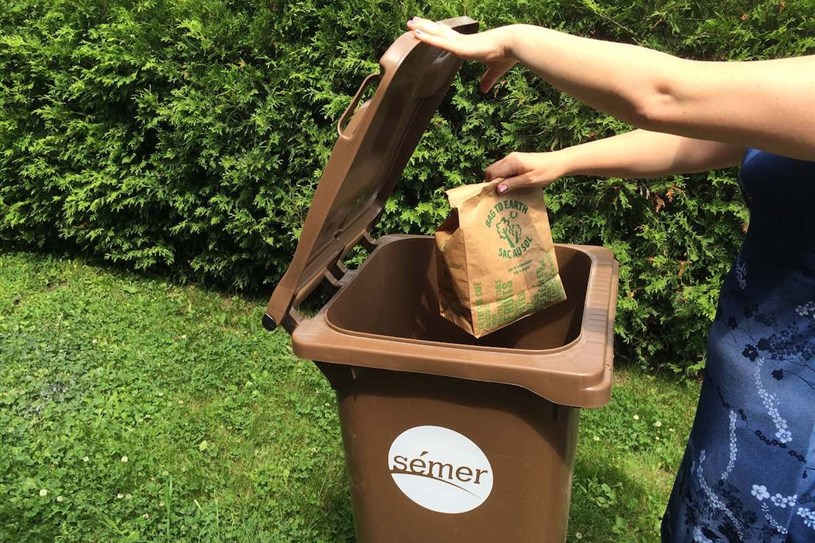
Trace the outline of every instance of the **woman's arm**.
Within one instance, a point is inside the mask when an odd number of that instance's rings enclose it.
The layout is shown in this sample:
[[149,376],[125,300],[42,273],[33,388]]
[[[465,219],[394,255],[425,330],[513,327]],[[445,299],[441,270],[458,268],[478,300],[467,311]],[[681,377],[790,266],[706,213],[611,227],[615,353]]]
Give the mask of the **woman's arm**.
[[463,35],[431,21],[413,19],[408,26],[414,30],[417,38],[466,58],[482,61],[489,66],[481,85],[485,91],[518,60],[555,87],[595,108],[640,128],[700,139],[720,141],[742,147],[753,147],[796,158],[815,160],[815,56],[752,62],[708,62],[685,60],[642,47],[583,38],[531,25],[512,25],[472,35]]
[[513,153],[488,167],[485,173],[488,181],[498,178],[506,178],[496,187],[499,192],[532,186],[544,187],[560,177],[572,175],[585,175],[605,177],[649,178],[675,174],[691,173],[738,165],[744,152],[744,148],[736,145],[643,130],[635,130],[631,132],[547,153]]

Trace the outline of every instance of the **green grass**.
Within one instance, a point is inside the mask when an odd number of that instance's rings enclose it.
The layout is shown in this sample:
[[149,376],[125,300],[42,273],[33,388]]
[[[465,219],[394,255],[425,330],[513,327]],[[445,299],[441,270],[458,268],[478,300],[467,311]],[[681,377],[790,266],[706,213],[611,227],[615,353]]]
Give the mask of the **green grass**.
[[[286,332],[267,333],[259,325],[265,300],[243,298],[99,268],[74,260],[23,253],[0,253],[0,542],[352,542],[353,527],[338,421],[331,389],[313,365],[292,356]],[[699,386],[650,376],[637,369],[617,369],[612,403],[606,408],[583,411],[575,471],[569,541],[609,542],[658,541],[657,527],[683,447]]]
[[583,409],[581,415],[581,423],[573,483],[573,501],[570,520],[570,541],[634,543],[633,542],[659,542],[659,524],[672,487],[676,470],[681,460],[699,392],[698,383],[658,378],[639,369],[618,369],[614,377],[611,404],[600,409]]

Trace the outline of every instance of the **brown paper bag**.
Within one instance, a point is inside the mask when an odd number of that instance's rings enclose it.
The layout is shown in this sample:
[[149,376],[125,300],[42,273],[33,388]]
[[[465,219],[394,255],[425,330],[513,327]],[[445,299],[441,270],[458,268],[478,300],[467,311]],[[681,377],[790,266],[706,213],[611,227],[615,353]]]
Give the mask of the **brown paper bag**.
[[559,274],[542,190],[537,188],[517,190],[505,195],[499,195],[494,191],[498,181],[462,186],[446,191],[453,212],[435,232],[440,310],[442,315],[476,337],[481,337],[550,305],[565,300],[566,296]]

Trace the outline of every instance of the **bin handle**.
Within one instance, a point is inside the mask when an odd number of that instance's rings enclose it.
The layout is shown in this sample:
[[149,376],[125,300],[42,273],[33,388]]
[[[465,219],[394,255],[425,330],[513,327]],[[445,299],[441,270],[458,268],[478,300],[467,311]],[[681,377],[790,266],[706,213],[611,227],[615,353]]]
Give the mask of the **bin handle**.
[[337,125],[337,132],[340,137],[344,137],[343,131],[346,127],[360,100],[367,87],[373,82],[381,77],[381,73],[374,73],[367,76],[360,86],[352,100],[340,118]]

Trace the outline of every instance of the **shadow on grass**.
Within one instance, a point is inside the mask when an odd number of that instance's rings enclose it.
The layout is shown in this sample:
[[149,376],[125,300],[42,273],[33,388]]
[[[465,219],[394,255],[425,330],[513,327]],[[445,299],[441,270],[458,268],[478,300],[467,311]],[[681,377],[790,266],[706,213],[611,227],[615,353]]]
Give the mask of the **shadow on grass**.
[[600,456],[584,455],[577,458],[574,473],[568,542],[580,540],[595,543],[654,543],[659,541],[659,523],[667,503],[668,496],[638,481],[614,464],[614,459]]
[[142,280],[168,282],[176,286],[194,286],[206,292],[218,294],[225,297],[237,295],[249,302],[263,304],[267,301],[284,270],[268,270],[275,282],[263,283],[264,278],[257,278],[256,283],[251,286],[239,288],[225,280],[216,280],[187,266],[178,266],[158,265],[145,269],[135,269],[131,263],[113,261],[101,255],[87,251],[73,244],[63,242],[47,244],[43,246],[20,242],[13,243],[6,240],[0,240],[0,254],[25,253],[38,258],[71,261],[76,260],[88,266],[124,279],[135,278]]
[[315,512],[320,522],[316,527],[319,540],[334,543],[352,543],[356,542],[351,501],[347,484],[331,485],[323,500],[324,510],[320,512]]

